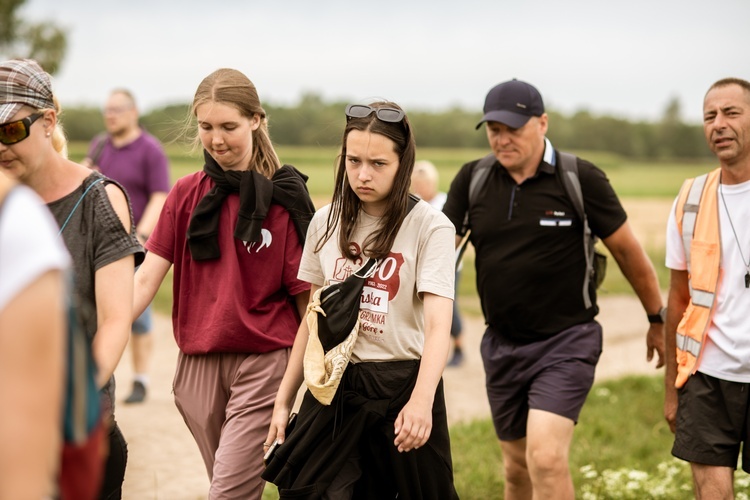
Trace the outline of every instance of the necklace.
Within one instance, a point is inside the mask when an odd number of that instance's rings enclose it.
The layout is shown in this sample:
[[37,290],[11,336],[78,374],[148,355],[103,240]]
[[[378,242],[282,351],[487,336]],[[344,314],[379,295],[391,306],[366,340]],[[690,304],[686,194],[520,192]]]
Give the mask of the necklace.
[[740,255],[742,262],[746,269],[746,273],[744,278],[745,288],[750,288],[750,260],[746,261],[743,254],[739,239],[737,235],[726,203],[723,194],[723,192],[720,181],[719,186],[719,193],[727,215]]

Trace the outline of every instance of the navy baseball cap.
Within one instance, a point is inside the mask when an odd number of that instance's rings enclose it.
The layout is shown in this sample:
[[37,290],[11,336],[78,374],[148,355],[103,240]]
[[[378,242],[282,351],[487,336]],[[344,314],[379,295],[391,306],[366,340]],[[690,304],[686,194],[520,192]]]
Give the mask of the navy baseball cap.
[[484,115],[482,119],[477,125],[477,130],[484,122],[498,122],[515,129],[523,127],[532,116],[541,116],[545,111],[541,95],[535,87],[525,82],[514,79],[513,80],[501,83],[492,88],[487,95],[483,109]]

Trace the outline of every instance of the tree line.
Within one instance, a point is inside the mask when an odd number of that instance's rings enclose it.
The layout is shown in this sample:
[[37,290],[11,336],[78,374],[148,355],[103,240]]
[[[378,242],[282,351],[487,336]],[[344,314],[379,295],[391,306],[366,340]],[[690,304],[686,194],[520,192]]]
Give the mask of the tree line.
[[[635,159],[698,159],[711,157],[711,153],[706,145],[701,125],[684,123],[680,115],[680,105],[678,99],[672,99],[657,122],[636,121],[605,115],[597,115],[583,109],[567,116],[554,110],[549,111],[549,138],[557,148],[578,151],[604,151]],[[344,109],[346,102],[327,102],[315,93],[306,93],[295,106],[265,105],[271,137],[276,144],[307,146],[334,146],[340,143],[344,125]],[[407,110],[418,146],[453,148],[487,148],[487,140],[483,129],[475,130],[475,125],[481,118],[481,112],[453,108],[441,111]],[[189,125],[189,104],[175,104],[153,110],[141,116],[141,125],[165,143],[188,140],[184,132],[194,133],[195,127]],[[69,140],[87,141],[105,129],[100,109],[93,107],[64,108],[63,120]]]

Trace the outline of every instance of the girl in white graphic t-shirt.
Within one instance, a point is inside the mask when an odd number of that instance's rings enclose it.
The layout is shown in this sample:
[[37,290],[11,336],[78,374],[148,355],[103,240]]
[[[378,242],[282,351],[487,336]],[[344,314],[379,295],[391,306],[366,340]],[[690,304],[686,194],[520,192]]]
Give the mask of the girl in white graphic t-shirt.
[[346,109],[346,122],[332,203],[316,212],[310,225],[298,277],[311,283],[311,297],[322,287],[343,280],[370,258],[378,259],[377,269],[366,279],[361,298],[358,335],[348,365],[330,404],[320,403],[309,390],[305,393],[294,428],[287,432],[287,421],[303,376],[303,359],[310,334],[306,320],[302,322],[277,397],[266,446],[276,440],[283,443],[269,462],[263,477],[277,485],[282,499],[305,492],[316,498],[456,498],[441,375],[449,352],[452,303],[454,292],[454,227],[445,216],[423,201],[415,202],[408,193],[415,156],[415,144],[408,118],[397,104],[380,101],[369,105],[349,105]]

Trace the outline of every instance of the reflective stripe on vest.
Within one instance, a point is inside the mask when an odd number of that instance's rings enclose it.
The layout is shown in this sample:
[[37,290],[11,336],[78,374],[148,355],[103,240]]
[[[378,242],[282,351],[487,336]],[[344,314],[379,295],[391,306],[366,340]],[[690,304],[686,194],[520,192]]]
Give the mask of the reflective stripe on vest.
[[719,282],[721,246],[719,229],[718,190],[720,169],[708,173],[685,183],[679,196],[675,215],[681,235],[686,258],[690,299],[688,306],[677,328],[676,338],[678,370],[675,385],[680,388],[697,368],[704,338],[711,322]]

